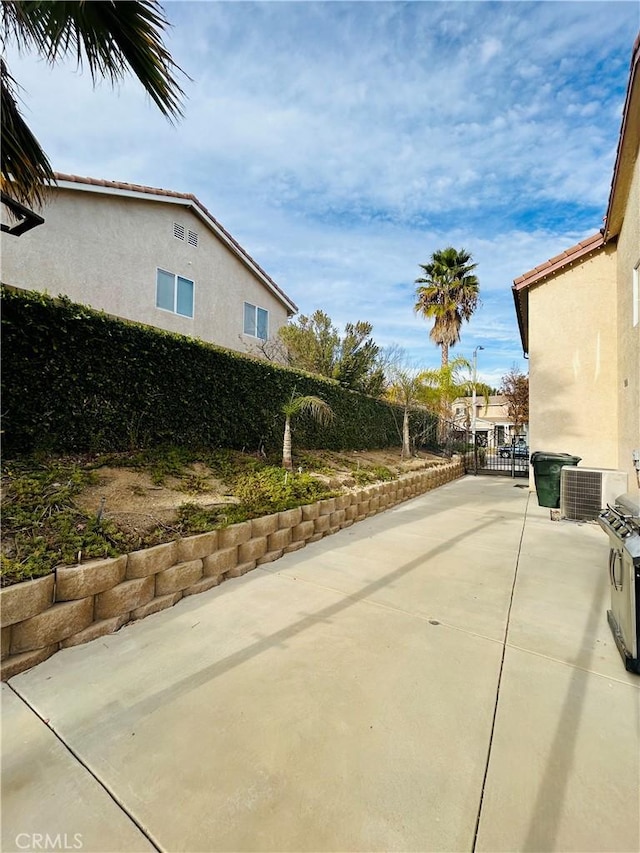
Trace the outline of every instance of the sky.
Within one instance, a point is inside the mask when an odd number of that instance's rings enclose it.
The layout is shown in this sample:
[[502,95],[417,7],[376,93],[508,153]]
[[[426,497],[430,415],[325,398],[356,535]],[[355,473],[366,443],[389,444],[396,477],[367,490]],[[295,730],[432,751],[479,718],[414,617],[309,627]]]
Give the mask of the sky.
[[414,313],[416,279],[434,251],[450,246],[470,252],[477,265],[481,304],[449,355],[469,358],[477,347],[477,378],[495,387],[513,365],[526,373],[511,289],[513,279],[599,230],[606,210],[633,45],[640,25],[639,2],[515,2],[226,2],[185,0],[162,3],[172,27],[165,40],[177,64],[190,76],[179,78],[186,95],[183,119],[173,125],[163,117],[133,78],[113,88],[106,81],[93,88],[88,71],[79,73],[71,61],[51,68],[38,58],[8,49],[10,70],[22,87],[23,113],[57,171],[194,193],[306,315],[321,307],[340,329],[347,322],[370,321],[378,345],[402,347],[408,366],[438,368],[441,352],[429,339],[430,324]]

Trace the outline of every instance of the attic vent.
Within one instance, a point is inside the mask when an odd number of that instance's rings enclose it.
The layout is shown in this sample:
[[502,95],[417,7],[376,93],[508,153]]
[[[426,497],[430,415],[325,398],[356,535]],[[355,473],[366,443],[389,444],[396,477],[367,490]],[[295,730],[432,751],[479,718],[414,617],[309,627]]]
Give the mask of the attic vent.
[[185,240],[185,230],[184,226],[174,222],[174,237],[175,237],[181,240]]
[[188,240],[189,244],[195,247],[197,247],[198,243],[198,233],[190,230],[188,232]]

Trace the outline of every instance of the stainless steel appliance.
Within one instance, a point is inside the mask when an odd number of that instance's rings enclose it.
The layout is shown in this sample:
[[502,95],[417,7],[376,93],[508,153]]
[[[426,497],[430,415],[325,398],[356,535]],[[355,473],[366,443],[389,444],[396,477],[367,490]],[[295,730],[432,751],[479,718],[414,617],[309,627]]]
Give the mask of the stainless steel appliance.
[[617,646],[627,670],[640,675],[640,500],[637,494],[627,493],[617,497],[613,505],[609,505],[598,515],[598,523],[608,533],[610,541],[609,566],[609,574],[611,586],[611,608],[607,613],[608,621]]

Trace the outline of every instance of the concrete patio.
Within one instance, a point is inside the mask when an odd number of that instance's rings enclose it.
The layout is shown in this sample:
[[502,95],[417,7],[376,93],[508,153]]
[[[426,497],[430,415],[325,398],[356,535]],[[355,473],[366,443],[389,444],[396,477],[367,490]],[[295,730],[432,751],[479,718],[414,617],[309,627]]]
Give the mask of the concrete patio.
[[637,851],[640,847],[640,678],[626,673],[608,628],[607,536],[593,523],[552,522],[522,481],[496,477],[464,477],[212,590],[84,646],[70,648],[3,685],[2,850],[67,849],[95,851]]

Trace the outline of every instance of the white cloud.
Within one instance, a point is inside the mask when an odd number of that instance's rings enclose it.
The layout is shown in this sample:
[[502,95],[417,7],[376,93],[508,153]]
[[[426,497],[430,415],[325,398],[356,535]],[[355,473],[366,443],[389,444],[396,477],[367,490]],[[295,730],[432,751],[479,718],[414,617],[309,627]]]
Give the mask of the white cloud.
[[488,38],[481,44],[480,53],[481,62],[485,64],[491,60],[502,51],[502,43],[496,38]]
[[637,28],[637,13],[626,3],[250,3],[166,3],[167,15],[174,24],[169,43],[177,61],[194,79],[186,82],[185,119],[174,128],[167,123],[131,79],[114,91],[106,84],[93,91],[88,77],[75,74],[69,66],[50,71],[41,63],[9,53],[11,69],[26,90],[27,115],[58,170],[194,192],[306,312],[322,306],[338,324],[357,319],[371,320],[378,343],[398,342],[416,359],[437,365],[440,354],[428,341],[428,326],[413,314],[414,279],[433,250],[449,244],[466,247],[477,259],[484,305],[464,330],[459,350],[468,356],[475,345],[483,345],[482,369],[505,372],[521,354],[510,286],[512,279],[598,229],[606,206],[631,48]]

